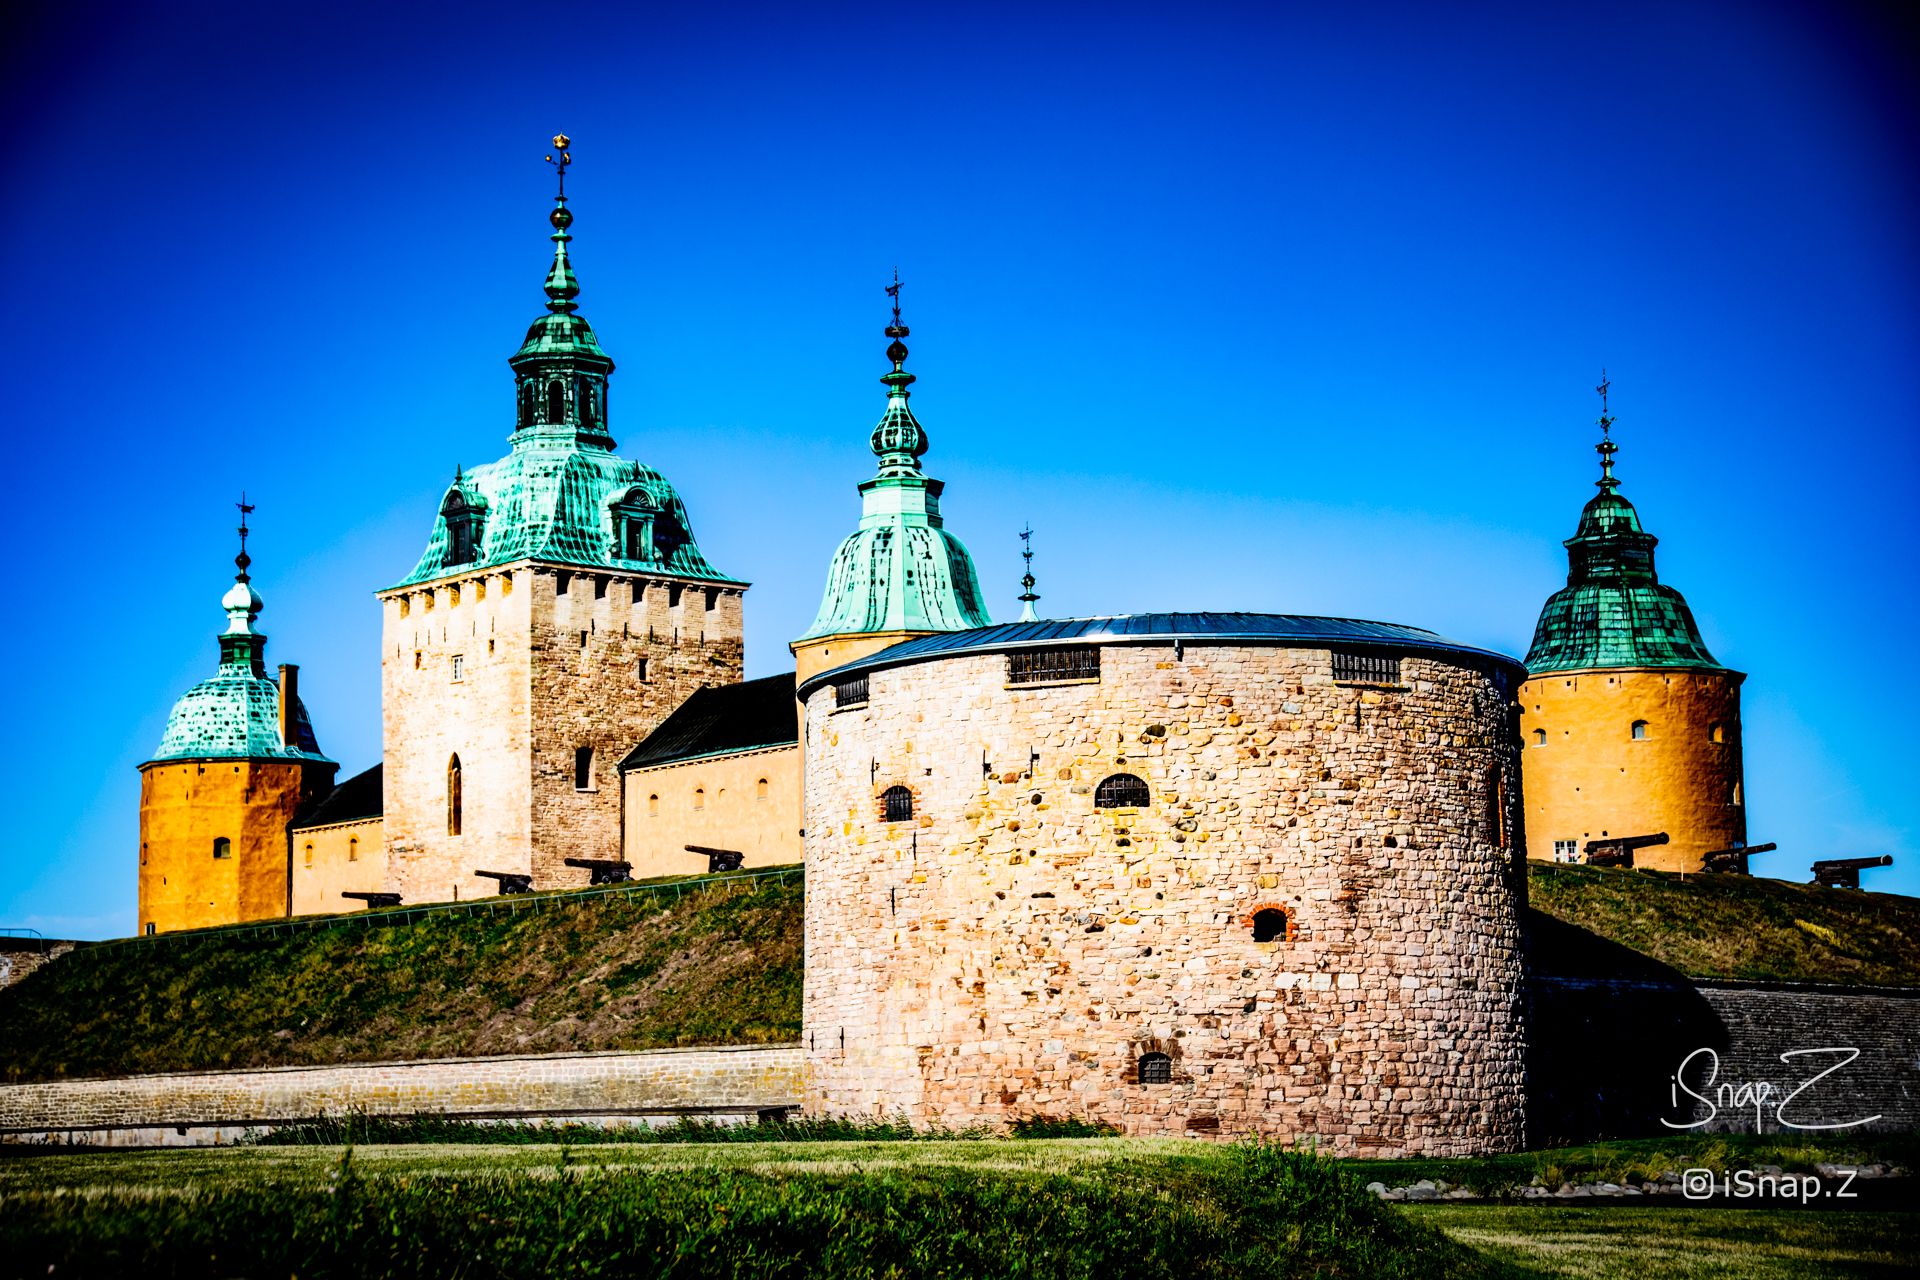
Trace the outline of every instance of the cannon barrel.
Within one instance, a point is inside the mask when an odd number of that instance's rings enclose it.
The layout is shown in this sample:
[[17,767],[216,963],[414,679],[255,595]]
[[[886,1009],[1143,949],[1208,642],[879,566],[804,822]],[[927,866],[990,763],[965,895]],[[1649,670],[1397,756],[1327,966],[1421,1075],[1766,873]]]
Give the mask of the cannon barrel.
[[531,877],[530,873],[503,873],[476,869],[473,874],[479,877],[495,879],[499,885],[501,895],[532,893]]
[[364,891],[342,891],[341,896],[344,898],[364,901],[369,909],[397,906],[401,904],[401,895],[396,892]]
[[1849,869],[1856,870],[1874,867],[1892,865],[1893,859],[1890,854],[1877,856],[1816,861],[1813,866],[1816,870],[1825,869],[1834,870]]
[[722,849],[689,844],[683,847],[689,852],[706,856],[709,860],[708,872],[732,871],[740,869],[744,860],[743,851]]
[[632,878],[632,867],[630,862],[621,860],[577,858],[565,858],[564,865],[590,870],[590,884],[594,885],[629,882]]
[[1590,853],[1598,849],[1606,848],[1630,850],[1667,844],[1669,840],[1668,833],[1662,832],[1644,835],[1614,838],[1605,837],[1587,841],[1586,850]]

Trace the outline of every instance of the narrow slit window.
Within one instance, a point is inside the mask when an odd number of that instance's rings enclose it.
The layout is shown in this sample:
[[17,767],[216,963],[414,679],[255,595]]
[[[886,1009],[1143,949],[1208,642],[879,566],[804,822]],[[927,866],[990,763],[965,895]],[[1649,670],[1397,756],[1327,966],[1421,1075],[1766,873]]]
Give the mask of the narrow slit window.
[[593,749],[590,745],[578,747],[574,754],[574,785],[577,790],[593,790]]
[[457,836],[461,834],[463,801],[462,784],[462,769],[458,755],[454,754],[450,759],[447,770],[447,831],[450,836]]

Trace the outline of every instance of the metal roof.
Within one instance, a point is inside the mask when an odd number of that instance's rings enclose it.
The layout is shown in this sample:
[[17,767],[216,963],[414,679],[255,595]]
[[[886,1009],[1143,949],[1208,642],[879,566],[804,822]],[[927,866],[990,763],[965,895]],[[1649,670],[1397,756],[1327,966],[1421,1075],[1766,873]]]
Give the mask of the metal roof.
[[1185,642],[1208,645],[1235,644],[1314,648],[1356,647],[1451,654],[1499,663],[1523,677],[1521,663],[1506,654],[1453,641],[1427,629],[1374,621],[1313,616],[1230,612],[1128,614],[1018,622],[920,637],[889,647],[862,659],[811,677],[798,691],[802,699],[819,686],[852,673],[908,664],[930,658],[1080,643],[1136,644]]
[[339,784],[309,810],[289,825],[290,830],[306,829],[381,818],[383,814],[383,765],[377,764]]
[[700,689],[686,700],[619,764],[622,771],[735,752],[795,745],[798,741],[798,712],[794,691],[795,675],[789,673],[754,680]]

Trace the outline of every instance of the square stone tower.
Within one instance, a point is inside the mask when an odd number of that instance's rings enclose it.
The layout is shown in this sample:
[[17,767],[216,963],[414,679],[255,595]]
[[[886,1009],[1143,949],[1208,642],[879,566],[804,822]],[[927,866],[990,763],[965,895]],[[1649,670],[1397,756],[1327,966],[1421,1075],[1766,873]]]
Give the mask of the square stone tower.
[[545,283],[548,304],[513,357],[516,416],[507,457],[456,473],[441,502],[426,551],[406,579],[382,591],[384,806],[390,887],[411,903],[498,893],[499,882],[476,872],[529,875],[536,889],[586,884],[589,871],[565,866],[566,858],[619,858],[623,816],[617,763],[694,691],[742,677],[742,583],[726,577],[709,564],[695,542],[686,508],[672,486],[649,466],[616,456],[608,427],[608,381],[614,366],[574,302],[580,289],[568,257],[572,216],[564,192],[568,139],[554,139],[561,189],[550,217],[555,252]]

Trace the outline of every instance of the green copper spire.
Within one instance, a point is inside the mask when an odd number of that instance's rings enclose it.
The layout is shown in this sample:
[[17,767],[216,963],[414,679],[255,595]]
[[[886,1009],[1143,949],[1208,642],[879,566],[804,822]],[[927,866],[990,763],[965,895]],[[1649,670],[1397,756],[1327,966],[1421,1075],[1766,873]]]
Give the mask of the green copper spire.
[[150,762],[177,759],[301,759],[332,763],[320,753],[306,710],[296,697],[292,710],[292,745],[282,741],[279,722],[279,685],[266,674],[264,660],[265,635],[254,628],[264,603],[251,584],[247,518],[256,508],[241,497],[240,546],[234,583],[220,600],[229,622],[218,638],[221,660],[214,676],[190,688],[173,706],[161,741]]
[[1659,540],[1643,529],[1634,506],[1617,492],[1621,484],[1612,471],[1618,447],[1609,434],[1615,419],[1607,409],[1608,380],[1596,389],[1602,398],[1599,493],[1587,503],[1574,536],[1565,542],[1569,555],[1568,585],[1549,598],[1540,616],[1526,662],[1530,673],[1617,667],[1720,668],[1703,642],[1689,607],[1678,591],[1657,581],[1653,551]]
[[892,301],[892,322],[884,329],[892,369],[879,379],[887,389],[887,407],[869,440],[879,463],[875,477],[859,485],[864,510],[859,526],[836,551],[818,615],[799,641],[834,635],[895,631],[932,632],[969,629],[990,624],[971,558],[957,538],[945,531],[938,506],[943,483],[924,474],[919,461],[929,447],[927,435],[909,407],[909,387],[917,379],[903,367],[909,351],[901,340],[910,334],[900,317],[901,284],[897,275],[886,291]]
[[1022,603],[1022,610],[1018,620],[1022,622],[1032,622],[1038,620],[1034,606],[1041,597],[1033,590],[1037,582],[1032,571],[1033,552],[1031,545],[1032,530],[1029,522],[1019,535],[1023,544],[1022,556],[1024,563],[1024,571],[1021,580],[1023,591],[1018,598]]
[[563,183],[572,160],[570,139],[564,134],[553,137],[554,152],[545,158],[556,170],[558,187],[548,219],[555,255],[544,282],[545,312],[533,322],[520,349],[507,361],[514,372],[516,415],[508,456],[494,463],[459,469],[445,494],[426,552],[400,587],[459,572],[531,559],[566,565],[647,571],[731,583],[705,559],[693,537],[687,510],[672,486],[649,466],[616,456],[608,419],[608,382],[614,366],[578,308],[579,283],[568,255],[573,221]]

